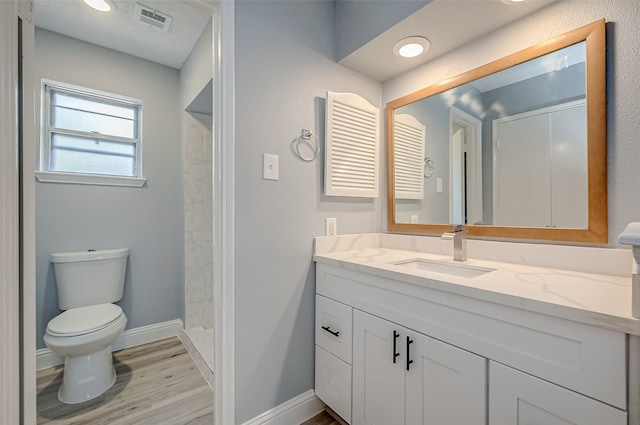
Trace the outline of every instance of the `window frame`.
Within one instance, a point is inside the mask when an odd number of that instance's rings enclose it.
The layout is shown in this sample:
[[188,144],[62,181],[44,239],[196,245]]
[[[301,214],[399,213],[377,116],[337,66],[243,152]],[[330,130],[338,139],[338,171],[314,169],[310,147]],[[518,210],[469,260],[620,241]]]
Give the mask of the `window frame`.
[[[143,100],[47,79],[42,79],[41,86],[41,126],[42,130],[40,148],[40,160],[39,169],[36,173],[37,181],[44,182],[82,184],[142,187],[147,180],[143,176],[142,160],[143,144],[142,124],[143,114]],[[50,169],[50,164],[52,144],[52,133],[74,136],[85,137],[89,135],[93,138],[102,139],[110,141],[130,143],[134,146],[136,176],[124,176],[100,174],[56,171]],[[126,138],[115,136],[107,136],[97,133],[91,133],[65,128],[52,127],[50,122],[51,114],[51,89],[66,93],[73,94],[95,99],[97,101],[102,100],[128,106],[133,106],[137,108],[136,130],[137,138]]]

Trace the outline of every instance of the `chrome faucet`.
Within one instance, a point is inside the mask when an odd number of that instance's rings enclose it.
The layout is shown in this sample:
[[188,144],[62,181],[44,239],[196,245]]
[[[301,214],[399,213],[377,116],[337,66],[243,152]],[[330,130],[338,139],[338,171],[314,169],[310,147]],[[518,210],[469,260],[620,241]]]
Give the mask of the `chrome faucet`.
[[466,246],[466,233],[464,225],[456,225],[453,232],[447,232],[441,235],[441,239],[449,240],[453,239],[454,251],[454,261],[467,261]]

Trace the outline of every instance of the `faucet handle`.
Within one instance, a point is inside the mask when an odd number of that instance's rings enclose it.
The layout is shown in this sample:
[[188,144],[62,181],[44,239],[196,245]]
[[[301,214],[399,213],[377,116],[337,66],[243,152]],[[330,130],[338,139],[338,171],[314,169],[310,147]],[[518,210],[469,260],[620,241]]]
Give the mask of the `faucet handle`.
[[463,224],[459,225],[456,225],[454,231],[455,233],[460,232],[465,232],[466,230],[465,225],[461,225]]
[[442,234],[441,237],[442,240],[453,240],[455,237],[455,233],[453,232],[446,232]]

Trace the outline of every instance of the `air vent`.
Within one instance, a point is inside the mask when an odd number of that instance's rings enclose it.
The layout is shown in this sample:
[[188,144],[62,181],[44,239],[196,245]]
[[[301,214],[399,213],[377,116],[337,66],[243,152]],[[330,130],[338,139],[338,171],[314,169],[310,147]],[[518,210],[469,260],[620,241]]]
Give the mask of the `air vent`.
[[147,25],[165,32],[169,30],[171,24],[172,18],[169,16],[151,8],[144,6],[140,4],[136,4],[134,15],[134,21]]

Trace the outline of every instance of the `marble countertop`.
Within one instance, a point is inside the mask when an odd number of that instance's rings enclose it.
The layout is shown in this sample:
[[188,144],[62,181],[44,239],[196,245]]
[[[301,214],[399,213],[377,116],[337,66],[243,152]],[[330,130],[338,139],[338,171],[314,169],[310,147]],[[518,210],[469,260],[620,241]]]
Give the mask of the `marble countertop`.
[[314,258],[316,262],[442,291],[592,325],[635,335],[640,335],[640,320],[631,316],[631,273],[627,276],[591,273],[523,264],[518,264],[471,258],[463,263],[463,267],[481,267],[495,270],[479,276],[468,278],[394,264],[403,261],[417,259],[454,264],[451,256],[374,246],[342,251],[316,251]]

